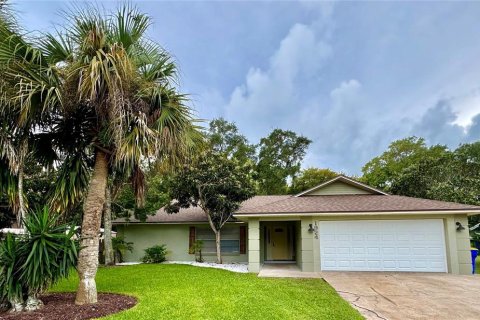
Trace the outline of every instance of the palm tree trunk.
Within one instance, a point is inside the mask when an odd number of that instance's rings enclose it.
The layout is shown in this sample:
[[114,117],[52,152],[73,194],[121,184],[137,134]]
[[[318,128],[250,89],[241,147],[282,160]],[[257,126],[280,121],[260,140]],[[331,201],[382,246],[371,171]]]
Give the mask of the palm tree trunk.
[[110,187],[107,186],[105,193],[106,199],[105,198],[104,213],[104,245],[105,265],[109,266],[114,264],[114,259],[112,241],[112,227],[111,204],[111,192]]
[[25,212],[26,212],[24,195],[24,167],[23,163],[20,163],[18,170],[18,201],[19,199],[18,205],[19,203],[17,214],[17,224],[18,228],[23,228],[24,226]]
[[105,192],[108,175],[108,163],[106,155],[104,152],[97,150],[93,175],[90,181],[89,188],[85,201],[80,243],[81,248],[79,255],[77,268],[80,280],[75,302],[78,305],[97,303],[97,293],[95,279],[98,266],[99,242],[99,235],[103,208],[105,200]]
[[24,228],[24,221],[26,213],[26,207],[24,195],[24,177],[25,161],[27,156],[28,144],[28,140],[24,138],[21,144],[19,152],[18,175],[18,205],[19,203],[17,214],[17,224],[18,228]]

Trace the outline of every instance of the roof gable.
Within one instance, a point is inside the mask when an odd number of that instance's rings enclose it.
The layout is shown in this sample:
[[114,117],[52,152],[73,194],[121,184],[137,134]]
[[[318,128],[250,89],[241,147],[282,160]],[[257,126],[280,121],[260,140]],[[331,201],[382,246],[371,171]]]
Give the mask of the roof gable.
[[295,197],[308,196],[338,195],[355,195],[364,194],[383,195],[387,195],[387,193],[364,184],[344,176],[340,175],[324,183],[295,195]]

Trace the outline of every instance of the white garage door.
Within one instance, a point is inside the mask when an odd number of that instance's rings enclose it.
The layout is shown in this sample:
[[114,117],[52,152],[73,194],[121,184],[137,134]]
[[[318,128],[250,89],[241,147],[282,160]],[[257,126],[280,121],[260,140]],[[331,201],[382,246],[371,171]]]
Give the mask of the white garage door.
[[319,223],[319,233],[321,264],[321,270],[370,271],[404,271],[427,272],[447,272],[443,221],[439,219],[430,219],[426,220],[381,220],[349,221],[324,221]]

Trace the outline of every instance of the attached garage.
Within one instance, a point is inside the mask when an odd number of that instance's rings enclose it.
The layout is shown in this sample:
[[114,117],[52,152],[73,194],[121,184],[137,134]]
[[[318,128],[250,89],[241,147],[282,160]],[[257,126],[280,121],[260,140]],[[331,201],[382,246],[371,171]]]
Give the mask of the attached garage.
[[322,271],[385,271],[426,272],[447,272],[446,251],[443,219],[412,219],[410,220],[369,220],[347,221],[327,221],[319,222],[320,262]]
[[[246,202],[234,215],[237,219],[248,223],[248,262],[250,272],[259,272],[265,264],[270,264],[267,269],[272,270],[272,263],[294,263],[303,272],[349,271],[408,272],[428,272],[462,274],[468,274],[472,272],[468,223],[468,216],[480,214],[480,207],[471,205],[408,197],[389,194],[344,176],[339,176],[331,180],[296,195],[268,196],[258,196]],[[282,242],[276,241],[269,236],[268,226],[280,226],[284,224],[294,225],[293,236]],[[292,260],[272,261],[268,254],[269,246],[278,246],[285,243],[283,250],[293,248]]]

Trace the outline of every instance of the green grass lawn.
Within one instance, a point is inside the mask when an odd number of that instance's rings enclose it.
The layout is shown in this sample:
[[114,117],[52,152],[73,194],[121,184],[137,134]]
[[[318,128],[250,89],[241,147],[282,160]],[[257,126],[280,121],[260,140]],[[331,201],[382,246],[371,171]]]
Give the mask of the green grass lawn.
[[[138,265],[106,268],[100,268],[97,277],[97,284],[99,292],[110,292],[127,294],[137,297],[139,303],[132,309],[110,316],[104,319],[133,319],[137,320],[154,319],[343,319],[363,319],[360,314],[338,295],[327,283],[320,279],[276,279],[259,278],[253,274],[242,274],[216,269],[195,267],[184,265]],[[76,291],[78,278],[75,276],[56,285],[51,291]]]

